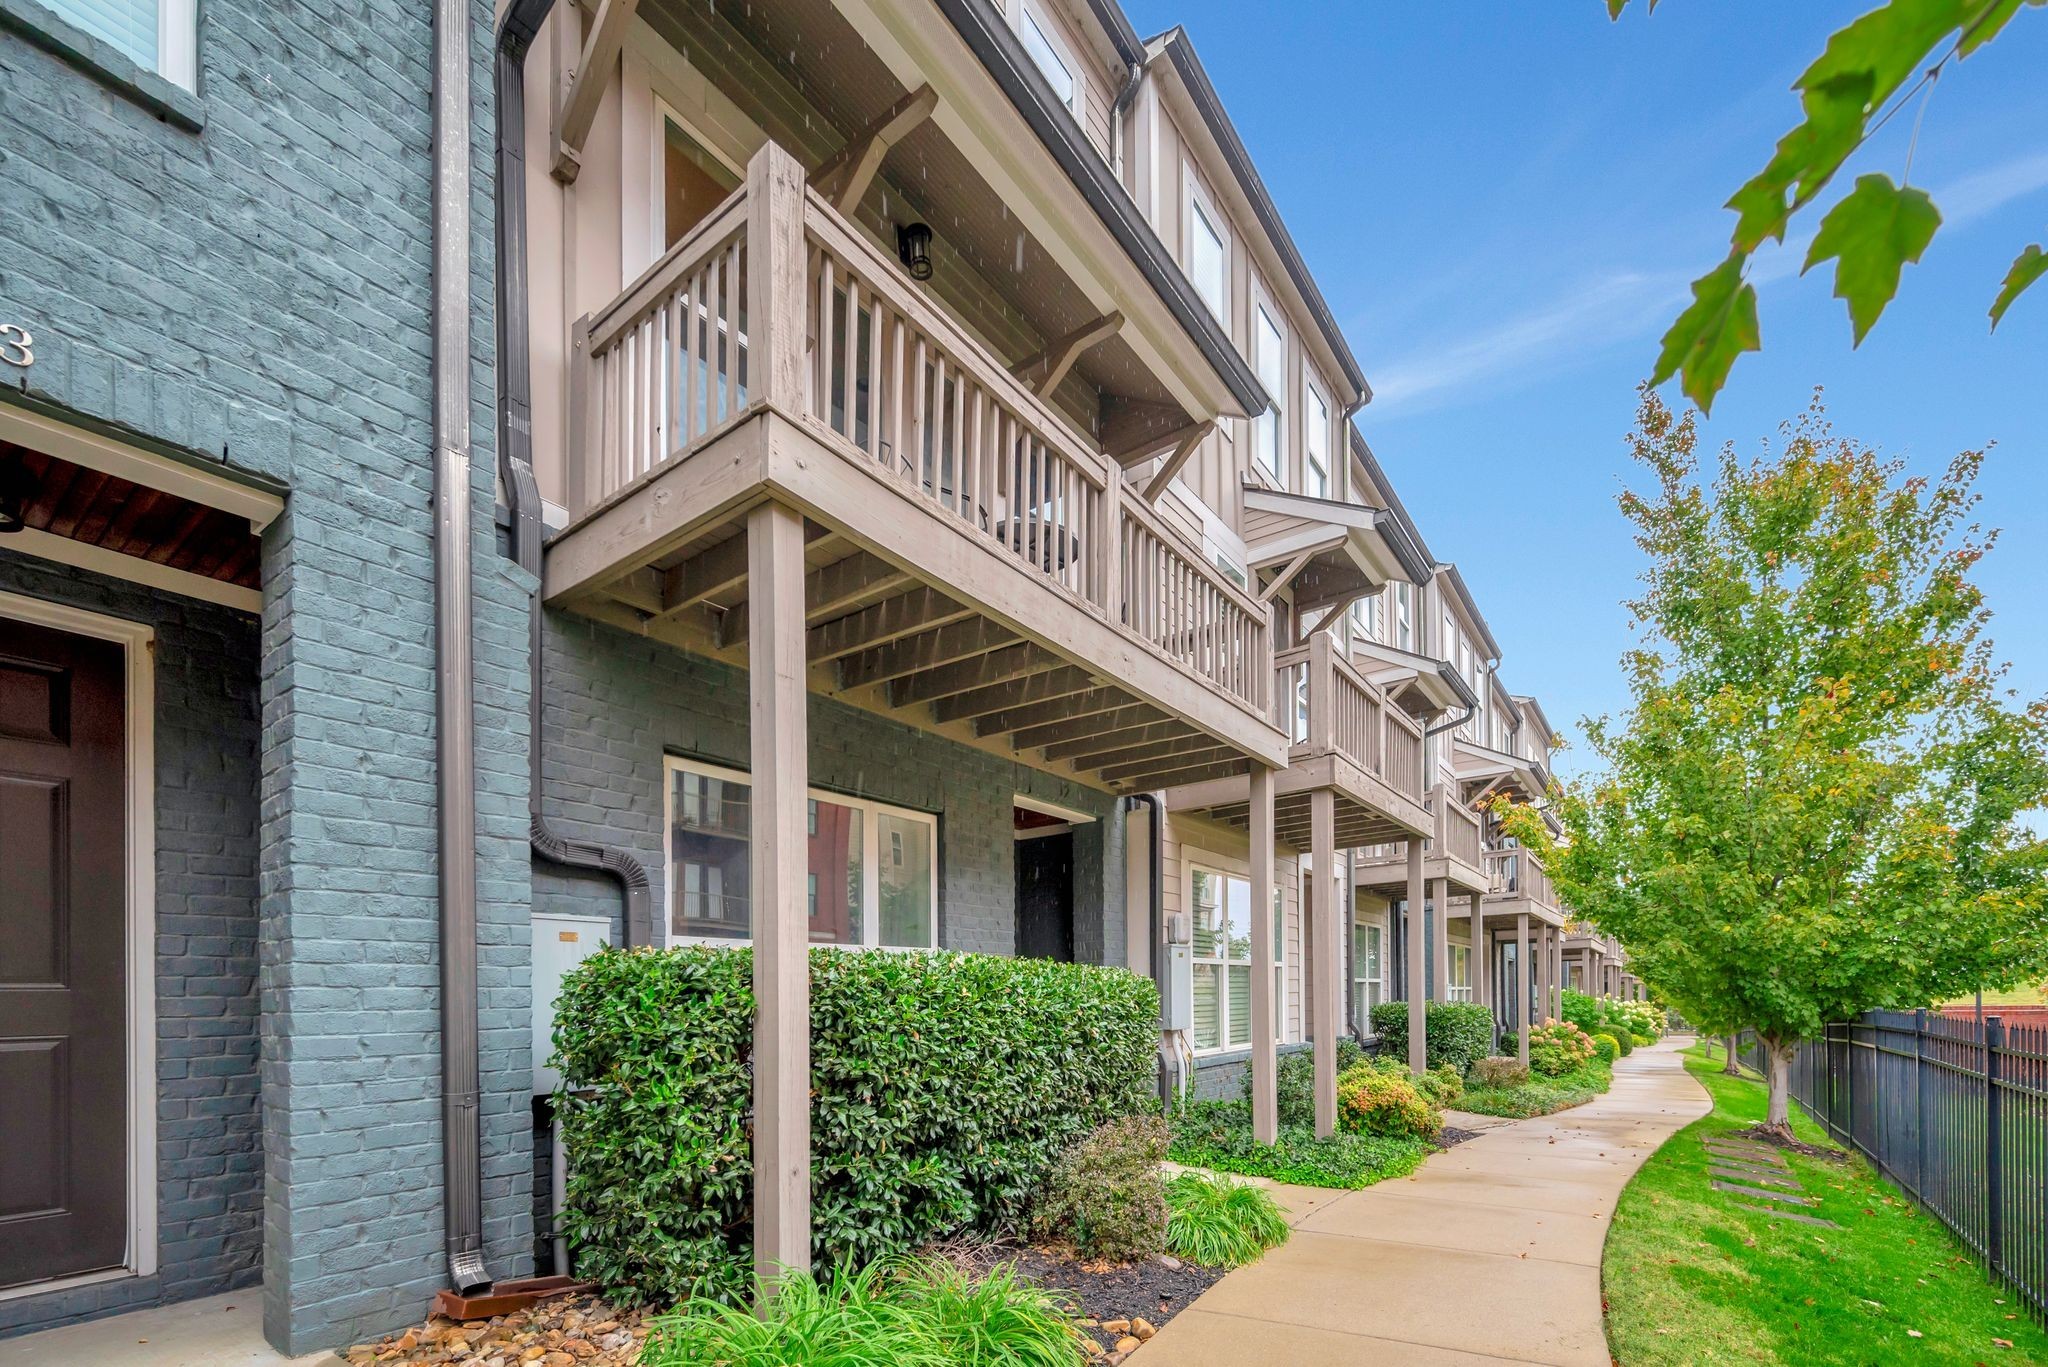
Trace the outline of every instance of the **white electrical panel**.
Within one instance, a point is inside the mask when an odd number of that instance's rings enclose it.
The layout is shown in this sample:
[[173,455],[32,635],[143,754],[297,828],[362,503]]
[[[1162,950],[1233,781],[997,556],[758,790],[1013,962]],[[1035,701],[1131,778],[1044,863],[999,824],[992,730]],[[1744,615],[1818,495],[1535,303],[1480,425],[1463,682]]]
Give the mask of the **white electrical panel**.
[[1192,1030],[1192,947],[1183,940],[1166,944],[1166,971],[1162,978],[1162,1030],[1186,1033]]
[[555,1008],[562,980],[569,971],[611,941],[611,923],[608,918],[545,914],[532,915],[532,975],[533,1093],[552,1094],[560,1081],[557,1072],[545,1064],[553,1052],[552,1033]]

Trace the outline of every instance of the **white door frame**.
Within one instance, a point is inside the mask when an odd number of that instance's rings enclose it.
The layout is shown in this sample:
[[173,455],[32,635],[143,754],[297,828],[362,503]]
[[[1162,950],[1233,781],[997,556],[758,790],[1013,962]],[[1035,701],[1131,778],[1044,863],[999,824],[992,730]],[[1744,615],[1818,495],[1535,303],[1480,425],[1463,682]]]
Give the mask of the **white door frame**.
[[156,1085],[154,719],[154,630],[147,625],[14,593],[0,592],[0,617],[119,644],[124,652],[125,772],[126,1037],[128,1196],[127,1248],[124,1267],[0,1291],[0,1300],[38,1295],[89,1282],[155,1274],[157,1267]]

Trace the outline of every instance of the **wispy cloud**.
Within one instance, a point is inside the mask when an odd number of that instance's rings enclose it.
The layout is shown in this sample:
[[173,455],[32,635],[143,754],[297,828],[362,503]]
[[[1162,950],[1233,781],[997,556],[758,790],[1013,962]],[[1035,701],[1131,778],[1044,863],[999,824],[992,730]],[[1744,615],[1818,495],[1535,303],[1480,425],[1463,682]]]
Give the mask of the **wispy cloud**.
[[[1374,414],[1421,412],[1444,406],[1465,393],[1511,388],[1573,365],[1619,343],[1644,339],[1666,326],[1687,297],[1687,271],[1619,270],[1584,278],[1565,291],[1527,309],[1429,345],[1373,369]],[[1949,230],[1958,230],[2048,186],[2048,151],[2014,158],[1933,190]],[[1799,273],[1813,237],[1811,232],[1759,253],[1751,269],[1750,279],[1762,289]]]

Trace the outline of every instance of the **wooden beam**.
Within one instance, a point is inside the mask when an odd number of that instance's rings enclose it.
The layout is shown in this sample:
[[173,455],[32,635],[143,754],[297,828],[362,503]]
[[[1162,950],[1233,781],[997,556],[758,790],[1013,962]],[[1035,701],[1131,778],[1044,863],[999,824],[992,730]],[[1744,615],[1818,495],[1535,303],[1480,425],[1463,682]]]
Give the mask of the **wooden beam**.
[[1111,311],[1052,341],[1038,352],[1011,367],[1011,374],[1042,399],[1052,392],[1085,352],[1117,335],[1125,322],[1121,312]]
[[[880,557],[864,550],[813,571],[805,578],[806,626],[834,619],[876,592],[884,592],[907,582],[910,576]],[[719,627],[720,646],[731,647],[744,644],[751,627],[750,603],[743,602],[726,611]]]
[[1168,738],[1095,750],[1074,757],[1069,761],[1075,768],[1108,771],[1142,763],[1157,767],[1157,761],[1190,762],[1190,757],[1228,749],[1203,733],[1183,730],[1182,734]]
[[1086,735],[1049,744],[1043,748],[1047,760],[1068,760],[1133,746],[1180,739],[1189,735],[1190,731],[1186,724],[1176,719],[1144,723],[1114,731],[1092,730]]
[[852,212],[873,182],[889,149],[932,115],[939,100],[933,87],[927,82],[910,91],[852,137],[841,150],[826,160],[811,177],[811,184],[844,214]]
[[[555,112],[551,174],[563,184],[573,184],[577,179],[583,147],[608,84],[619,61],[623,41],[640,0],[600,0],[596,14],[585,37],[566,92]],[[561,22],[572,23],[578,10],[564,7]]]
[[1007,710],[1044,703],[1087,691],[1095,686],[1093,675],[1078,666],[1067,667],[950,697],[934,705],[934,717],[941,723],[975,721],[979,731],[982,719],[1001,715]]
[[1207,747],[1157,758],[1135,760],[1111,766],[1084,766],[1097,769],[1103,781],[1112,784],[1158,772],[1162,767],[1177,766],[1190,766],[1222,762],[1237,756],[1234,748],[1206,737],[1210,741]]
[[1269,602],[1282,591],[1313,555],[1315,550],[1304,550],[1294,557],[1257,595],[1261,602]]
[[1141,493],[1146,502],[1155,504],[1199,446],[1216,428],[1214,421],[1204,421],[1187,429],[1173,451],[1160,465]]
[[1137,726],[1153,724],[1165,719],[1165,714],[1148,705],[1133,703],[1110,712],[1084,718],[1062,718],[1016,729],[1010,741],[1017,749],[1032,749],[1075,738],[1077,724],[1086,728],[1081,734],[1100,735]]
[[959,693],[1055,668],[1062,662],[1041,647],[1031,642],[1020,641],[956,663],[932,669],[892,682],[889,691],[891,705],[900,708],[933,701]]
[[807,636],[809,656],[814,663],[831,661],[942,627],[973,615],[973,611],[929,587],[920,587],[809,629]]
[[1342,598],[1335,602],[1307,635],[1325,631],[1339,622],[1354,603],[1369,595],[1361,591]]
[[1143,781],[1126,785],[1145,790],[1149,790],[1203,782],[1213,779],[1242,777],[1246,770],[1247,759],[1235,756],[1229,760],[1188,766],[1179,766],[1170,761],[1141,776]]
[[764,629],[750,652],[748,676],[753,827],[748,853],[754,946],[753,983],[756,999],[753,1103],[753,1236],[756,1275],[769,1288],[790,1268],[809,1266],[811,1183],[809,951],[807,879],[807,721],[802,596],[804,575],[802,521],[796,513],[770,502],[750,512],[743,544],[749,548],[751,578]]
[[1172,403],[1109,397],[1101,405],[1099,426],[1104,454],[1128,467],[1147,459],[1175,441],[1191,426],[1201,420],[1193,419],[1178,404]]
[[989,618],[977,616],[957,621],[861,652],[842,661],[839,668],[839,688],[843,691],[906,679],[982,655],[1017,641],[1015,633]]
[[[1094,723],[1105,714],[1133,705],[1132,696],[1120,688],[1094,686],[1091,677],[1084,688],[1049,700],[1011,707],[979,717],[975,724],[976,733],[983,736],[1024,730],[1056,723],[1068,723],[1084,720]],[[1052,675],[1035,677],[1052,677],[1063,671],[1054,671]]]

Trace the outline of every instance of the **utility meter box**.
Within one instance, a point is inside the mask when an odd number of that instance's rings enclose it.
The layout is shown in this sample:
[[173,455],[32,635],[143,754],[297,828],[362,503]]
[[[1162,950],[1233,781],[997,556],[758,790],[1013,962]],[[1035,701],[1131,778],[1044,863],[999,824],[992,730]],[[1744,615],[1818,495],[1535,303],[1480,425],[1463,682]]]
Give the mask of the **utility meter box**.
[[1168,917],[1166,926],[1165,971],[1160,978],[1162,1016],[1161,1027],[1164,1031],[1187,1033],[1192,1031],[1192,951],[1189,920],[1185,914],[1176,913]]
[[564,975],[608,943],[613,935],[609,918],[536,913],[531,917],[532,945],[532,973],[533,1093],[552,1095],[560,1081],[557,1071],[545,1065],[553,1050],[551,1040],[555,1009]]

